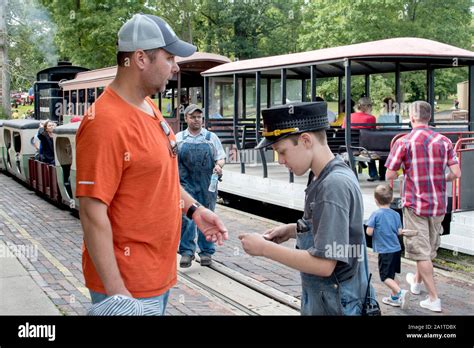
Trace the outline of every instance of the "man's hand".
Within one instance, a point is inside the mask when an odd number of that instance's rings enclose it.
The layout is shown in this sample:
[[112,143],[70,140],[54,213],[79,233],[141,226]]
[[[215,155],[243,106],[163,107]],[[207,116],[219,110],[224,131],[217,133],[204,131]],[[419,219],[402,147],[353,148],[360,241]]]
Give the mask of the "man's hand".
[[217,175],[222,175],[222,167],[218,164],[216,164],[213,170],[213,172],[219,174]]
[[278,244],[285,242],[291,238],[295,238],[296,234],[296,228],[295,224],[285,224],[287,225],[282,225],[271,229],[264,232],[263,237],[267,240],[271,241]]
[[194,212],[193,216],[193,220],[205,236],[207,241],[212,242],[217,242],[218,245],[223,245],[223,241],[228,239],[228,232],[225,226],[220,219],[214,212],[201,206]]
[[128,290],[126,287],[121,287],[123,288],[111,289],[106,289],[106,292],[108,296],[121,295],[127,296],[133,298],[133,296]]
[[242,246],[246,253],[252,256],[263,256],[265,247],[270,242],[265,239],[262,234],[254,233],[250,234],[246,233],[239,235],[239,239],[241,240]]

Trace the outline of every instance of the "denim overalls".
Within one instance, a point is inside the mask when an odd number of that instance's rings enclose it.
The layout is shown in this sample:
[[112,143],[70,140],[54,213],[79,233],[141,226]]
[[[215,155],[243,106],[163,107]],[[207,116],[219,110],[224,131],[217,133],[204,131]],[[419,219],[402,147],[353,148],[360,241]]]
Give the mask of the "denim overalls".
[[[302,285],[301,312],[302,315],[360,315],[365,298],[368,280],[368,267],[367,252],[364,235],[361,235],[362,239],[361,258],[363,254],[363,259],[356,263],[349,275],[343,276],[347,279],[339,279],[336,275],[336,270],[328,277],[321,277],[301,272]],[[296,248],[303,250],[308,250],[314,246],[312,215],[306,214],[306,208],[304,219],[310,231],[302,233],[297,233],[297,239]],[[370,297],[375,300],[375,293],[372,287],[370,287]],[[310,206],[310,202],[304,202]]]
[[[360,315],[367,288],[368,276],[367,251],[364,247],[364,262],[358,262],[354,275],[349,279],[341,281],[336,277],[335,272],[329,277],[321,277],[301,272],[302,285],[301,312],[302,315]],[[298,233],[296,247],[303,250],[307,250],[314,245],[312,230],[304,233]],[[371,285],[370,292],[370,298],[375,298],[375,293]]]
[[[196,143],[188,141],[189,136],[184,136],[183,141],[178,144],[178,162],[181,186],[195,199],[204,206],[213,211],[215,208],[217,192],[209,192],[208,188],[215,164],[214,157],[214,147],[210,140],[211,132],[207,132],[204,142]],[[179,249],[180,254],[194,255],[196,248],[195,237],[197,228],[195,223],[183,215],[182,220],[182,224],[181,239]],[[211,255],[215,252],[215,244],[207,241],[201,231],[198,230],[198,239],[197,243],[201,253],[205,253]]]

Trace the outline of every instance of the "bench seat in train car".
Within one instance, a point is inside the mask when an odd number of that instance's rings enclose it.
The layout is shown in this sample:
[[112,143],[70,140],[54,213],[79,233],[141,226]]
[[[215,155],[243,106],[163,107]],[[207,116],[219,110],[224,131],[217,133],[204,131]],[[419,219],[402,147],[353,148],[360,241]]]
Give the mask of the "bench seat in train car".
[[3,122],[3,141],[5,145],[7,171],[21,180],[27,183],[29,182],[29,159],[35,155],[36,151],[32,143],[33,139],[37,133],[40,121],[34,120],[9,120]]
[[[333,154],[339,154],[347,151],[346,146],[345,129],[340,127],[331,127],[326,130],[327,140],[328,145]],[[360,134],[359,129],[351,129],[351,146],[355,148],[359,148],[359,138]],[[357,149],[354,149],[354,155],[358,155]]]
[[4,138],[3,125],[4,121],[2,120],[0,120],[0,170],[6,170],[6,162],[5,149]]
[[79,209],[79,200],[75,197],[76,183],[76,155],[75,151],[76,147],[76,134],[81,122],[75,122],[56,127],[54,131],[54,140],[56,171],[57,180],[63,203],[69,206],[73,209]]
[[[218,136],[220,140],[223,145],[228,144],[235,144],[234,134],[235,136],[233,119],[210,119],[207,125],[207,129],[213,132]],[[251,119],[240,119],[237,125],[238,138],[242,149],[253,149],[257,145],[256,138],[256,128],[255,121]]]
[[380,129],[360,129],[359,142],[359,146],[364,148],[377,156],[382,159],[387,159],[390,152],[390,147],[392,139],[397,135],[401,133],[408,134],[411,130],[392,129],[388,130]]

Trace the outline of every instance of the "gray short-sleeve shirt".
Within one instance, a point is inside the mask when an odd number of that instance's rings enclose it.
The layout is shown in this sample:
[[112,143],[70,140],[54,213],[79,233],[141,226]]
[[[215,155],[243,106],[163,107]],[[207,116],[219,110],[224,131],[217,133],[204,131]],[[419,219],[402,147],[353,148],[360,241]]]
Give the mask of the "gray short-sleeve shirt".
[[307,250],[312,256],[328,259],[333,259],[337,261],[335,272],[339,280],[343,280],[352,276],[357,268],[357,262],[363,260],[365,241],[363,223],[363,201],[358,181],[351,169],[346,165],[340,157],[337,156],[329,162],[317,178],[309,184],[306,190],[305,210],[304,218],[312,222],[314,245]]

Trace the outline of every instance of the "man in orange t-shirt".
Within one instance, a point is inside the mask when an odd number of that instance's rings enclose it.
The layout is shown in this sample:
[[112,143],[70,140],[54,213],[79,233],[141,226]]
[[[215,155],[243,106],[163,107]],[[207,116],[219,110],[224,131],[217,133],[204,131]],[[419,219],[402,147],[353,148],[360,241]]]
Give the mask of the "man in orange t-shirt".
[[218,217],[211,211],[202,207],[180,187],[176,154],[175,136],[159,111],[148,96],[165,90],[166,84],[179,70],[174,56],[189,56],[195,52],[196,47],[180,40],[165,21],[156,16],[137,14],[122,26],[118,35],[118,70],[115,78],[85,116],[77,133],[77,194],[80,202],[80,216],[84,232],[83,269],[86,285],[90,289],[93,305],[112,295],[121,295],[137,298],[145,304],[145,315],[160,315],[164,314],[170,288],[176,284],[176,262],[181,226],[181,213],[194,220],[208,240],[220,244],[227,238],[227,230]]

